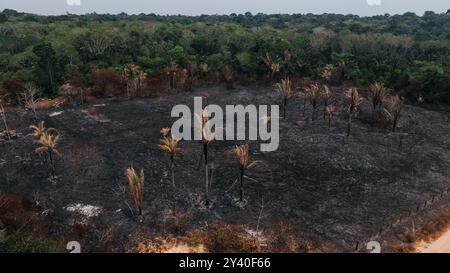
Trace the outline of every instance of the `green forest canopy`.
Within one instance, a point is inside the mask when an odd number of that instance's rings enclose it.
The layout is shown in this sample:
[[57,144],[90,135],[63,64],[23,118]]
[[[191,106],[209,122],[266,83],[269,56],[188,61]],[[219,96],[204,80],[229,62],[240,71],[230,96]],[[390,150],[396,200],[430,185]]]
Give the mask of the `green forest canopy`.
[[175,65],[185,68],[206,65],[210,71],[219,71],[227,64],[239,77],[254,81],[262,79],[268,74],[264,61],[268,57],[279,62],[282,75],[317,78],[326,65],[339,68],[339,81],[351,81],[357,84],[367,84],[378,81],[411,98],[423,95],[428,101],[450,104],[450,12],[439,14],[427,11],[422,17],[412,13],[366,17],[351,15],[325,14],[321,15],[247,14],[187,16],[161,16],[153,14],[126,15],[92,14],[80,15],[42,16],[5,10],[0,15],[0,81],[14,78],[35,83],[45,90],[46,95],[55,95],[58,87],[68,81],[69,75],[67,67],[76,67],[88,82],[92,68],[110,68],[120,73],[129,64],[136,64],[150,77],[158,77],[165,68]]

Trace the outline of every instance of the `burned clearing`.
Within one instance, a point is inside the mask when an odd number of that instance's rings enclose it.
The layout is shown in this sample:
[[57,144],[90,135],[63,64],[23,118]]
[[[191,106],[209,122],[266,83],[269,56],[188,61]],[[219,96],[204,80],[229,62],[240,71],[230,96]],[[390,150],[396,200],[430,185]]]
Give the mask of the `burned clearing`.
[[[286,106],[286,119],[280,119],[280,145],[277,151],[264,153],[259,151],[259,141],[249,142],[251,160],[262,160],[265,166],[248,171],[253,181],[245,181],[245,206],[236,202],[239,197],[239,185],[234,183],[239,175],[238,162],[226,153],[242,141],[214,141],[209,148],[212,177],[209,195],[211,207],[204,206],[204,171],[197,167],[203,149],[200,141],[181,141],[179,145],[183,150],[183,157],[176,159],[174,188],[165,165],[165,156],[155,145],[161,140],[160,128],[172,126],[174,119],[170,117],[171,108],[179,103],[193,107],[193,96],[208,97],[208,104],[226,105],[243,104],[268,105],[280,103],[280,95],[269,87],[236,87],[230,91],[222,87],[198,88],[191,92],[181,92],[156,98],[130,99],[106,99],[79,106],[62,107],[37,111],[38,119],[44,120],[46,126],[56,128],[62,136],[58,149],[62,156],[55,159],[55,175],[49,175],[49,168],[34,151],[36,144],[26,136],[30,131],[29,126],[36,123],[31,115],[20,112],[8,113],[9,126],[17,133],[17,139],[0,141],[0,191],[14,193],[28,198],[39,204],[45,219],[58,225],[49,229],[47,233],[57,239],[61,233],[72,232],[75,226],[83,230],[77,235],[84,244],[91,247],[108,243],[111,251],[126,251],[137,232],[147,238],[162,234],[184,232],[169,224],[172,215],[186,214],[183,230],[197,229],[216,222],[245,225],[252,229],[270,230],[278,219],[285,219],[293,226],[296,233],[312,243],[321,251],[365,251],[365,243],[373,239],[381,242],[387,249],[399,241],[398,234],[414,221],[419,225],[449,207],[450,149],[450,115],[407,104],[404,108],[397,131],[393,133],[389,125],[381,126],[370,121],[371,106],[365,101],[361,111],[352,123],[351,135],[347,137],[347,120],[344,108],[344,89],[339,87],[330,88],[340,105],[330,127],[320,105],[312,122],[311,115],[312,107],[307,104],[305,114],[299,97],[292,98]],[[145,184],[142,204],[143,220],[138,220],[124,172],[131,164],[138,170],[145,169]]]

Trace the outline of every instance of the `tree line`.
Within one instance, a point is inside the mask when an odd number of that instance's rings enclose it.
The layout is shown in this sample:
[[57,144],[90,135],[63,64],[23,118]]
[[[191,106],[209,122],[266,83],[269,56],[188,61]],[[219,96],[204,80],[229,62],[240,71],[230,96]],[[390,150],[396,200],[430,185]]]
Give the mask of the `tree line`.
[[145,94],[150,90],[162,87],[188,89],[197,83],[210,82],[240,83],[271,82],[286,77],[309,77],[315,79],[323,78],[325,72],[331,84],[337,85],[345,82],[367,85],[378,81],[411,101],[450,104],[450,12],[442,13],[426,12],[422,17],[411,13],[365,17],[353,15],[326,14],[320,15],[246,14],[187,16],[163,16],[152,14],[127,15],[93,14],[80,15],[40,16],[7,9],[0,13],[0,94],[8,103],[20,103],[26,85],[32,83],[38,87],[47,98],[62,93],[79,93],[83,102],[83,93],[91,93],[99,96]]

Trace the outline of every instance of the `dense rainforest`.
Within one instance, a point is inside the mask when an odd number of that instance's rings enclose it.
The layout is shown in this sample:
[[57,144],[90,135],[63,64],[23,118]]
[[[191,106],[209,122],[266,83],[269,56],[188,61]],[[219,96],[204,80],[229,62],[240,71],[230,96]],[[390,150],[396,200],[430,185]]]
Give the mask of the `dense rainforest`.
[[292,77],[327,78],[330,84],[339,84],[346,82],[364,85],[379,81],[412,101],[419,100],[429,103],[450,104],[450,10],[445,13],[426,12],[422,17],[412,13],[366,17],[333,14],[313,15],[258,14],[204,15],[195,17],[185,16],[163,16],[152,14],[127,15],[91,14],[82,15],[40,16],[7,9],[0,13],[0,96],[10,103],[20,103],[18,96],[29,83],[36,85],[44,97],[52,97],[58,94],[63,86],[68,84],[90,91],[98,95],[105,95],[109,90],[135,90],[167,81],[172,88],[177,84],[173,77],[183,77],[192,84],[204,81],[249,83],[268,82],[274,78],[287,76]]

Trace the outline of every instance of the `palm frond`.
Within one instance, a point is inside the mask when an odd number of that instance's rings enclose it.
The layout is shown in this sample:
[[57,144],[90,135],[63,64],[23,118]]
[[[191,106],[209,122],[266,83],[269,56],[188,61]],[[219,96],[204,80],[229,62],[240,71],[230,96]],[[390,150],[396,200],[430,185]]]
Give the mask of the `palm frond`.
[[357,88],[350,88],[345,92],[345,96],[346,96],[349,102],[349,105],[348,110],[349,114],[353,114],[357,111],[363,100],[358,91]]
[[131,167],[127,168],[125,174],[127,178],[129,187],[132,194],[132,196],[136,206],[140,209],[142,205],[144,186],[145,177],[143,168],[141,170],[140,175],[138,175],[132,165]]
[[290,79],[288,78],[284,78],[286,79],[282,79],[280,83],[275,84],[275,90],[279,92],[282,96],[286,98],[290,98],[294,95],[294,91],[292,87],[292,83]]
[[161,143],[156,145],[159,149],[168,154],[172,156],[183,156],[182,149],[178,147],[179,141],[180,140],[170,137],[163,137],[165,138],[161,139]]

